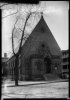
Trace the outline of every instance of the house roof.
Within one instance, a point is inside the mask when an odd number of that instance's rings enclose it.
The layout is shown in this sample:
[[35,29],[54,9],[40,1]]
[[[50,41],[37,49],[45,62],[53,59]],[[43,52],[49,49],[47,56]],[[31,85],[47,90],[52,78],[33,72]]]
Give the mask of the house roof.
[[8,58],[4,58],[3,56],[2,61],[3,62],[7,62],[8,60]]
[[62,52],[63,54],[68,53],[69,53],[69,50],[62,50]]

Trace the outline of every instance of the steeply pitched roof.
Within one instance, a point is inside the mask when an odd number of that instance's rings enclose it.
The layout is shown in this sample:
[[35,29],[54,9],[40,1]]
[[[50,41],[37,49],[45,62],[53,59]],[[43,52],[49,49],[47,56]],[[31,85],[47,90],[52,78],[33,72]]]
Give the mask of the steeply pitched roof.
[[[54,37],[52,38],[59,52],[59,50],[61,50],[58,44],[53,35],[48,26],[43,17],[43,15],[40,20],[35,27],[32,32],[29,36],[28,39],[27,39],[22,47],[22,50],[24,54],[25,52],[32,40],[35,35],[33,34],[38,34],[36,33],[42,29],[39,28],[44,28],[47,33],[45,33],[51,37]],[[19,44],[15,50],[16,54],[19,48]],[[53,49],[53,46],[52,47]]]
[[[56,46],[59,52],[61,50],[58,44],[53,35],[45,21],[43,17],[43,15],[40,20],[30,35],[26,41],[22,48],[23,53],[25,53],[28,47],[32,40],[35,35],[33,34],[39,35],[36,33],[40,32],[41,28],[44,28],[47,33],[45,33],[51,37],[54,37],[52,38],[54,42],[54,43]],[[49,41],[48,40],[48,42],[49,42]],[[53,46],[52,47],[53,49]],[[51,51],[52,51],[52,50],[51,49]],[[55,52],[56,52],[56,51],[55,50]]]

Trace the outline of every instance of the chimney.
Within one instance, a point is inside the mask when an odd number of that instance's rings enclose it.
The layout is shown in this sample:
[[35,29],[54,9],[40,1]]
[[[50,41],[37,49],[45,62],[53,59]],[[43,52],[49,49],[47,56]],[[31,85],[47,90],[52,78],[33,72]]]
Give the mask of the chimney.
[[7,53],[4,53],[4,57],[7,58]]

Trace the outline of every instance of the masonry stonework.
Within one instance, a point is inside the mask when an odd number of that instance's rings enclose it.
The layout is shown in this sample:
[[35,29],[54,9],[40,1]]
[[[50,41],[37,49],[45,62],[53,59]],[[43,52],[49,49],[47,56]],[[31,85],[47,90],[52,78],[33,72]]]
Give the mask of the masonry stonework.
[[24,57],[24,61],[22,58],[21,62],[25,62],[22,65],[22,66],[24,69],[23,74],[25,78],[26,79],[31,77],[33,80],[33,78],[43,76],[43,75],[48,73],[59,74],[61,69],[60,67],[61,65],[61,52],[60,48],[51,32],[48,27],[46,23],[45,22],[44,18],[42,17],[31,34],[30,35],[25,43],[22,48],[22,53],[20,54]]
[[37,77],[43,77],[43,75],[48,74],[55,74],[55,75],[60,73],[61,71],[61,50],[52,33],[51,32],[44,19],[43,16],[42,16],[40,20],[30,35],[23,46],[22,45],[21,55],[20,53],[21,57],[21,61],[20,74],[20,79],[23,80],[27,80],[32,79],[32,80],[36,78]]

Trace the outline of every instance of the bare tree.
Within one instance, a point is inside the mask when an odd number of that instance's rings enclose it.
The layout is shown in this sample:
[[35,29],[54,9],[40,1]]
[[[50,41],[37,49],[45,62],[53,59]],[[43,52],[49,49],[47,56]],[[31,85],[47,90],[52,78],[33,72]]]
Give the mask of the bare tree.
[[[19,57],[21,53],[21,48],[22,48],[23,41],[27,38],[27,35],[28,35],[27,31],[26,31],[26,28],[27,26],[30,26],[30,23],[28,22],[29,20],[33,16],[35,18],[37,14],[40,17],[43,13],[44,12],[44,8],[42,10],[41,9],[38,9],[39,7],[38,6],[30,5],[28,6],[28,9],[26,5],[24,5],[24,8],[25,10],[24,10],[24,13],[26,13],[25,19],[22,18],[24,17],[24,14],[23,17],[20,16],[20,13],[19,16],[17,17],[12,31],[12,51],[13,51],[13,56],[15,56],[15,84],[17,86],[18,85],[18,66],[19,66]],[[14,31],[17,30],[21,31],[19,33],[21,32],[20,39],[19,39],[19,48],[18,50],[17,53],[15,53],[15,45],[14,45],[14,42],[15,40],[14,39],[17,38],[17,36],[20,34],[16,35],[17,32]],[[21,28],[18,28],[16,29],[16,24],[17,24],[17,22],[19,21],[19,19],[21,19],[24,20],[24,24],[21,30]],[[20,9],[17,9],[17,12],[14,13],[12,13],[4,17],[5,18],[11,15],[18,13],[20,11]],[[21,6],[20,8],[23,7]],[[35,10],[34,10],[35,9]],[[27,33],[27,34],[26,33]],[[15,35],[16,35],[16,36]]]
[[[21,53],[22,43],[25,38],[26,38],[25,35],[25,29],[27,25],[29,19],[32,14],[39,14],[39,12],[35,11],[37,12],[33,12],[29,11],[26,17],[24,25],[23,30],[19,29],[23,32],[22,33],[20,41],[19,48],[17,53],[14,52],[14,46],[13,37],[15,26],[15,24],[13,29],[12,32],[12,47],[13,53],[16,59],[15,60],[15,85],[18,85],[18,70],[19,62],[18,64],[19,60],[19,57]],[[16,23],[18,19],[17,19],[15,23],[16,25]]]
[[[40,18],[40,12],[37,12],[37,10],[35,11],[33,11],[33,5],[29,5],[27,9],[25,5],[25,10],[24,10],[26,15],[24,20],[24,17],[23,19],[24,15],[23,17],[19,14],[16,18],[16,20],[14,26],[12,30],[12,38],[11,36],[12,42],[12,47],[13,55],[15,58],[15,84],[17,87],[18,83],[18,71],[19,61],[19,57],[21,53],[21,50],[23,41],[27,39],[28,34],[26,30],[26,27],[31,25],[30,24],[29,21],[28,23],[29,19],[33,16],[34,17],[36,17],[36,15],[39,15]],[[24,22],[24,24],[22,28],[17,28],[16,26],[18,22],[20,19],[25,21]],[[16,54],[15,49],[15,38],[18,39],[19,41],[19,48]],[[20,13],[19,12],[18,8],[17,11],[18,12],[12,13],[11,13],[8,15],[4,17],[3,18],[3,19],[14,14]],[[19,36],[17,35],[20,35],[20,37],[19,39],[18,38]],[[16,32],[17,31],[19,32]],[[20,33],[21,33],[22,34],[20,34]],[[18,37],[17,37],[17,36],[18,36]]]

